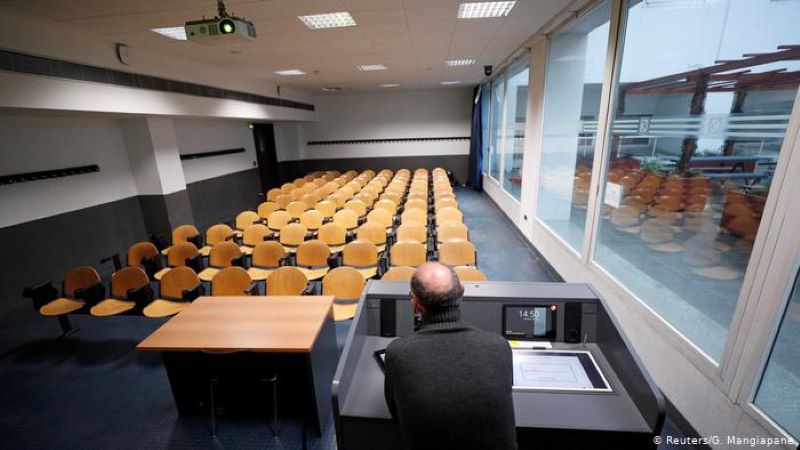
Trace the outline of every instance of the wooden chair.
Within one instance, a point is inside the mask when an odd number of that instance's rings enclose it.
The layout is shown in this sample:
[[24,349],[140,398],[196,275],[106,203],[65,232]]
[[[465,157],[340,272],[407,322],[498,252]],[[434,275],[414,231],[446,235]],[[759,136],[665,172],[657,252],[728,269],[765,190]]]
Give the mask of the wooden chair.
[[280,209],[285,210],[289,203],[290,203],[294,200],[291,195],[287,194],[289,193],[285,193],[280,195],[275,199],[275,203],[279,206]]
[[279,235],[281,229],[288,224],[292,220],[291,216],[288,212],[281,210],[276,211],[269,215],[267,222],[267,226],[272,233],[274,237]]
[[300,201],[305,204],[307,209],[313,209],[316,205],[322,198],[317,194],[312,192],[306,194],[301,197]]
[[297,249],[296,254],[296,265],[304,274],[308,280],[312,281],[321,278],[329,272],[330,268],[328,262],[331,252],[327,244],[320,240],[312,240],[303,242]]
[[211,296],[247,296],[257,294],[256,285],[246,270],[240,267],[234,266],[224,268],[214,275],[211,281]]
[[203,281],[210,282],[217,273],[223,268],[233,266],[243,266],[243,254],[239,246],[234,243],[229,241],[225,241],[217,244],[213,247],[209,255],[209,266],[201,271],[197,276]]
[[322,294],[334,296],[333,312],[335,321],[341,321],[351,319],[354,317],[365,283],[365,279],[361,273],[356,269],[352,267],[337,267],[324,276],[322,283]]
[[234,238],[234,230],[226,224],[217,224],[210,227],[206,230],[206,235],[205,244],[207,244],[198,250],[202,256],[208,256],[212,246],[219,242],[232,239]]
[[328,200],[332,202],[336,205],[337,209],[340,209],[344,207],[345,203],[350,199],[346,197],[346,195],[336,192],[327,197],[327,201]]
[[427,224],[427,210],[420,209],[414,208],[409,209],[405,209],[401,216],[401,224],[411,224],[413,223],[426,226]]
[[375,201],[375,197],[370,194],[371,193],[366,193],[362,191],[361,193],[355,195],[353,200],[356,200],[362,202],[367,208],[371,208]]
[[440,263],[451,267],[460,266],[473,266],[477,265],[477,260],[475,247],[470,241],[457,239],[458,240],[449,240],[442,243],[438,246],[438,259]]
[[434,200],[434,206],[435,212],[445,208],[450,208],[459,209],[458,202],[453,198],[442,198]]
[[172,230],[172,239],[171,246],[162,250],[162,254],[166,255],[172,245],[184,242],[192,242],[195,246],[200,247],[200,234],[197,228],[193,225],[181,225]]
[[342,263],[346,266],[352,267],[359,271],[366,280],[377,275],[379,270],[379,260],[377,247],[371,242],[363,240],[356,240],[345,245],[342,251]]
[[270,273],[266,280],[266,295],[288,295],[292,296],[303,295],[307,289],[308,281],[306,277],[299,268],[286,266],[277,269]]
[[329,200],[324,200],[319,202],[315,205],[315,209],[319,211],[325,218],[333,218],[338,208],[336,204]]
[[346,202],[344,208],[352,210],[360,217],[364,217],[367,213],[367,205],[363,202],[359,200],[353,199]]
[[290,215],[294,219],[299,219],[303,212],[305,212],[308,208],[305,203],[298,201],[294,201],[287,204],[286,210]]
[[272,188],[267,191],[266,196],[266,200],[270,202],[275,202],[275,201],[279,195],[283,194],[282,190],[279,188]]
[[334,223],[327,223],[320,227],[317,233],[317,238],[328,244],[329,248],[332,253],[337,253],[341,251],[346,243],[347,235],[347,229],[342,225]]
[[248,270],[248,273],[253,280],[258,281],[264,281],[270,273],[281,266],[282,261],[287,255],[282,245],[276,241],[267,241],[259,244],[253,249],[251,256],[251,266]]
[[143,307],[150,303],[153,299],[153,292],[150,286],[150,281],[145,271],[138,267],[130,266],[121,269],[112,275],[111,284],[111,298],[107,298],[93,306],[90,310],[91,315],[96,316],[108,316],[120,314],[127,312],[135,308],[137,303]]
[[303,195],[307,194],[306,193],[303,189],[298,187],[294,189],[288,194],[292,197],[293,201],[300,201]]
[[270,201],[260,203],[258,206],[257,211],[258,215],[262,221],[266,221],[270,214],[280,209],[277,203]]
[[288,194],[293,190],[297,188],[297,186],[290,182],[288,182],[281,185],[281,190],[283,194]]
[[[190,266],[194,270],[198,270],[202,267],[201,256],[196,246],[190,242],[183,242],[171,246],[167,255],[167,267],[162,269],[154,274],[154,279],[160,281],[165,274],[169,272],[172,268],[184,266]],[[233,243],[228,241],[230,243],[235,246]]]
[[376,223],[384,227],[388,232],[393,228],[394,222],[394,217],[392,213],[385,209],[381,209],[375,208],[367,215],[367,223]]
[[[105,291],[101,283],[100,277],[96,270],[89,266],[81,266],[69,270],[65,275],[62,291],[62,296],[58,298],[52,299],[41,305],[34,301],[34,305],[37,309],[39,313],[45,316],[60,316],[72,313],[82,309],[88,304],[92,304],[97,302],[104,297]],[[70,329],[64,329],[65,335]]]
[[303,212],[300,217],[300,224],[304,225],[312,234],[316,234],[318,230],[324,223],[324,216],[318,210],[310,209]]
[[281,228],[279,240],[280,244],[283,245],[284,249],[287,253],[294,253],[297,249],[305,240],[308,234],[308,230],[304,225],[297,223],[291,223]]
[[133,244],[128,250],[127,255],[127,261],[128,265],[138,267],[144,269],[150,279],[154,279],[155,273],[161,270],[161,264],[160,253],[157,247],[152,243],[148,241],[144,241]]
[[247,255],[251,254],[254,247],[259,244],[267,240],[272,234],[268,227],[262,224],[254,224],[245,228],[243,235],[242,244],[240,248],[243,254]]
[[402,240],[395,243],[390,250],[390,260],[391,266],[407,266],[416,267],[427,262],[427,247],[419,242]]
[[236,228],[234,232],[237,237],[241,237],[245,228],[250,225],[255,224],[260,222],[261,220],[257,212],[248,210],[241,212],[236,216],[235,221],[235,228]]
[[456,272],[458,277],[461,282],[480,282],[487,281],[486,275],[475,267],[473,266],[461,266],[453,268]]
[[[380,207],[388,210],[394,214],[396,214],[397,209],[397,205],[402,201],[403,196],[401,192],[393,191],[384,192],[380,197],[380,200],[373,207]],[[391,201],[391,204],[387,203]]]
[[436,238],[437,244],[451,240],[469,240],[469,231],[466,225],[465,225],[459,221],[452,220],[441,224],[437,229],[436,234]]
[[358,221],[358,216],[356,212],[352,210],[347,209],[343,209],[336,212],[333,217],[333,222],[341,225],[345,227],[347,231],[353,231],[359,226]]
[[[187,307],[192,301],[206,292],[201,281],[192,269],[184,266],[185,267],[177,267],[165,274],[161,281],[160,288],[160,297],[149,304],[142,310],[145,316],[154,318],[170,316],[178,313]],[[235,244],[231,244],[238,249]],[[222,245],[225,243],[221,243],[217,245]]]
[[427,244],[427,228],[425,225],[414,222],[410,223],[403,223],[398,227],[396,232],[398,241],[410,240],[424,244]]
[[427,200],[418,196],[413,197],[409,193],[409,197],[404,206],[404,213],[413,210],[419,210],[423,212],[427,215],[428,207]]
[[446,207],[436,211],[435,219],[437,224],[437,226],[445,222],[453,220],[463,223],[463,215],[460,210],[450,207]]
[[392,281],[409,281],[416,271],[416,268],[407,266],[397,266],[395,267],[391,267],[381,278],[381,280]]
[[374,243],[379,253],[385,251],[387,240],[387,235],[385,227],[381,224],[373,222],[368,222],[361,225],[356,232],[356,238],[359,240],[364,240]]

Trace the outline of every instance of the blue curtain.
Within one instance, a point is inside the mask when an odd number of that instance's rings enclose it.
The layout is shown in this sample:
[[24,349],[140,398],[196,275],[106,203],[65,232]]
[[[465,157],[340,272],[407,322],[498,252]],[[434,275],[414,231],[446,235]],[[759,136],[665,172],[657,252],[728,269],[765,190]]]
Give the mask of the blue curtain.
[[471,134],[468,174],[468,185],[474,189],[480,191],[482,190],[482,144],[483,140],[482,131],[482,110],[481,105],[483,101],[489,101],[488,97],[484,99],[485,96],[481,94],[481,87],[480,85],[475,88],[473,94],[474,102],[473,102]]

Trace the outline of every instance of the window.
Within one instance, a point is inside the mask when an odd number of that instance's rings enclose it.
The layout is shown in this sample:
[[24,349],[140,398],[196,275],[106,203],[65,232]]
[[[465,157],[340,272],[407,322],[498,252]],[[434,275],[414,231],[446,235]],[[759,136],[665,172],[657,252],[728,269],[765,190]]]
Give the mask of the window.
[[502,74],[492,81],[490,113],[491,119],[490,123],[489,154],[489,164],[490,168],[489,175],[496,180],[500,180],[500,154],[499,150],[502,143],[501,129],[502,123],[502,109],[504,94],[504,79]]
[[524,145],[529,72],[527,57],[510,68],[508,72],[504,121],[504,141],[502,147],[502,187],[516,199],[520,201],[522,176],[522,169]]
[[482,152],[482,169],[483,173],[486,173],[489,162],[489,138],[490,104],[490,83],[487,82],[481,86],[480,92],[481,114],[482,140],[481,144]]
[[[650,2],[632,2],[628,12],[615,107],[610,124],[607,179],[603,181],[604,192],[595,256],[597,262],[711,357],[719,360],[760,223],[800,79],[797,57],[800,31],[795,22],[800,13],[800,3],[763,0],[731,0],[715,2],[661,2],[657,8]],[[759,33],[749,33],[754,24],[759,24]]]
[[800,276],[797,276],[795,283],[755,397],[754,402],[757,406],[788,432],[796,438],[800,438],[800,375],[800,347],[796,346],[800,334]]
[[549,40],[546,68],[544,110],[538,198],[536,214],[549,228],[579,253],[582,249],[587,206],[588,202],[604,70],[606,62],[611,6],[611,1],[606,1],[593,9],[565,29],[554,34]]

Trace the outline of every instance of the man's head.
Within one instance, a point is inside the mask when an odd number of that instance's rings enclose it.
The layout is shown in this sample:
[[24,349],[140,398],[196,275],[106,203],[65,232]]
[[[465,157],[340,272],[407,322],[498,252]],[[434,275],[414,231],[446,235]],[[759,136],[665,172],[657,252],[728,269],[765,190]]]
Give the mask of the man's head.
[[457,306],[463,294],[464,290],[454,270],[451,268],[435,262],[428,262],[418,267],[411,280],[412,304],[417,312],[421,314],[428,312],[435,313],[448,307]]

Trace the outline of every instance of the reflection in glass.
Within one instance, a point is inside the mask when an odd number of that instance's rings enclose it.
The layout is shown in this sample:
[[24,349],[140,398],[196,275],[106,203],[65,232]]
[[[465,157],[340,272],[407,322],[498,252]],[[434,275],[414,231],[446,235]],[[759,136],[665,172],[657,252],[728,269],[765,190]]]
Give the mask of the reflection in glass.
[[543,131],[537,209],[537,216],[574,249],[579,252],[582,247],[596,136],[610,19],[610,0],[596,7],[562,31],[556,33],[549,39],[546,69]]
[[528,60],[524,59],[510,68],[508,73],[505,112],[504,140],[502,148],[503,160],[503,171],[502,184],[503,188],[516,199],[520,201],[524,144],[529,73],[528,66]]
[[491,108],[490,113],[491,119],[489,148],[490,168],[489,175],[496,180],[500,180],[500,158],[499,151],[501,143],[502,110],[504,91],[504,76],[501,75],[492,81],[491,96]]
[[797,439],[800,439],[800,372],[800,348],[797,344],[800,339],[800,276],[796,281],[773,346],[754,401],[757,406]]
[[[800,16],[800,3],[765,0],[722,0],[713,2],[634,2],[628,12],[619,83],[610,134],[609,163],[595,258],[607,270],[713,358],[719,360],[760,222],[800,79],[800,30],[795,19]],[[758,33],[750,32],[757,23]]]

